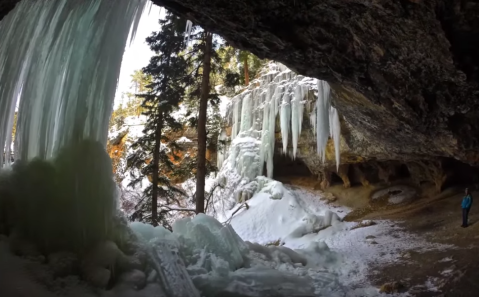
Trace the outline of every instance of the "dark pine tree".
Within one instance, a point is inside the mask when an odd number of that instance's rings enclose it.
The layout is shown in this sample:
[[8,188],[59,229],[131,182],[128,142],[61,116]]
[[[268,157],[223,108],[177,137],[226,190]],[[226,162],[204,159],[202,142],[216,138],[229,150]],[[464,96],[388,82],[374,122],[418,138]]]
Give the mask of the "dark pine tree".
[[217,138],[217,132],[213,129],[209,129],[211,122],[216,120],[217,115],[208,115],[208,106],[214,107],[218,105],[219,99],[212,85],[211,77],[221,72],[222,68],[221,60],[218,54],[218,49],[220,46],[212,33],[204,30],[197,26],[194,26],[192,32],[194,32],[190,37],[191,45],[185,54],[189,65],[189,71],[191,78],[191,84],[188,89],[188,96],[186,102],[190,124],[197,129],[198,135],[198,151],[196,159],[196,190],[195,198],[196,206],[196,213],[203,213],[205,210],[205,179],[207,174],[212,170],[216,170],[215,166],[206,161],[206,154],[208,145],[213,145]]
[[170,179],[164,172],[174,172],[171,157],[175,158],[175,151],[181,149],[167,137],[168,132],[180,130],[182,126],[171,114],[178,106],[184,97],[186,85],[190,84],[187,72],[187,62],[181,53],[185,46],[183,34],[185,20],[167,12],[166,18],[160,20],[161,30],[152,34],[147,40],[151,50],[155,52],[148,65],[142,71],[152,79],[151,83],[146,86],[146,91],[136,96],[143,99],[142,106],[143,114],[147,116],[147,122],[145,126],[144,133],[133,145],[134,152],[128,158],[128,168],[139,168],[139,174],[134,175],[133,185],[147,176],[152,184],[146,188],[143,198],[137,206],[132,219],[148,222],[155,226],[159,224],[169,227],[166,219],[169,209],[168,205],[175,202],[176,197],[184,193],[170,183]]

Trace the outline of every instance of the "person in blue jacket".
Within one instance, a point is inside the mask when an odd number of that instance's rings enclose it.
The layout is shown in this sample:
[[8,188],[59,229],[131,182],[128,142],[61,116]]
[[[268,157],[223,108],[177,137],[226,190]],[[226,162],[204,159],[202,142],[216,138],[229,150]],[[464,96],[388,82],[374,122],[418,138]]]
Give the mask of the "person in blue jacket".
[[467,227],[468,225],[468,216],[470,209],[472,205],[472,196],[469,192],[469,190],[467,187],[465,190],[465,196],[463,197],[461,205],[462,209],[463,218],[463,222],[461,227]]

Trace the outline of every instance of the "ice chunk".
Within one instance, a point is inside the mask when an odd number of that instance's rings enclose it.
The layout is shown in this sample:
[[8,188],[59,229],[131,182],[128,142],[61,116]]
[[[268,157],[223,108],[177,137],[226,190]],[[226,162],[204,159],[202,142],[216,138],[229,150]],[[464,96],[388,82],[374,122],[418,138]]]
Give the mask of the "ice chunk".
[[340,221],[339,216],[335,213],[328,210],[325,212],[324,216],[320,216],[311,214],[304,218],[301,224],[286,237],[282,242],[292,239],[296,238],[300,238],[306,234],[315,233],[319,232],[319,231],[328,227]]
[[228,262],[231,270],[232,270],[242,267],[244,262],[243,255],[245,251],[245,245],[239,237],[231,227],[223,225],[213,218],[203,214],[199,214],[189,221],[185,219],[175,223],[173,226],[174,233],[191,241],[197,249],[203,249],[209,253],[214,254]]
[[315,296],[311,278],[307,276],[299,276],[289,273],[262,267],[257,267],[253,268],[243,268],[225,275],[216,274],[206,275],[200,275],[193,278],[194,283],[204,295],[214,297],[238,297],[236,296],[248,297],[311,297]]
[[155,268],[159,275],[160,282],[164,291],[165,291],[167,296],[176,297],[199,297],[200,295],[189,276],[183,261],[179,255],[179,251],[176,244],[168,240],[162,240],[157,238],[150,241],[150,254]]

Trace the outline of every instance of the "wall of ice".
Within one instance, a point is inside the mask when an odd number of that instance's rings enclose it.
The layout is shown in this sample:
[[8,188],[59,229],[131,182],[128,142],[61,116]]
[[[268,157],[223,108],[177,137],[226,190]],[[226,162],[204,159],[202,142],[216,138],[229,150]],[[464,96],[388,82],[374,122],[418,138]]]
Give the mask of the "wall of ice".
[[[297,156],[299,138],[303,129],[305,115],[309,117],[313,134],[316,139],[316,148],[319,159],[325,160],[325,149],[329,138],[333,138],[337,167],[340,162],[340,122],[337,110],[331,106],[331,91],[329,86],[326,82],[296,74],[280,63],[270,62],[261,72],[259,78],[252,81],[250,85],[240,94],[232,98],[225,120],[227,127],[232,127],[229,137],[226,129],[219,135],[219,141],[227,144],[218,151],[217,165],[220,170],[217,177],[217,182],[219,186],[215,191],[215,201],[211,210],[212,214],[222,216],[238,203],[244,202],[263,189],[266,184],[271,184],[273,173],[273,158],[275,151],[275,143],[277,132],[281,135],[282,147],[280,151],[293,159]],[[277,199],[281,199],[281,193],[276,193]],[[262,171],[266,166],[266,172]]]
[[[279,116],[279,127],[282,143],[282,153],[290,155],[293,159],[296,158],[299,138],[302,131],[304,114],[308,115],[316,138],[318,156],[324,161],[325,157],[325,150],[329,137],[333,138],[335,147],[336,163],[339,167],[340,159],[339,143],[340,139],[340,123],[337,111],[331,104],[331,94],[330,87],[326,82],[296,74],[283,65],[275,62],[270,62],[262,71],[259,78],[251,82],[250,87],[246,88],[242,93],[232,98],[232,103],[226,118],[227,125],[231,127],[231,138],[233,142],[236,138],[251,137],[259,140],[259,159],[255,159],[250,152],[243,153],[232,147],[230,153],[238,153],[237,172],[253,172],[257,175],[262,175],[264,163],[266,164],[266,175],[271,178],[273,173],[273,156],[275,151],[276,123]],[[218,158],[218,168],[222,167],[228,149],[224,149]],[[225,132],[220,135],[220,140],[224,141],[228,140]]]
[[[56,1],[42,0],[24,0],[19,3],[15,9],[0,22],[0,70],[0,149],[10,156],[13,115],[18,105],[17,135],[14,146],[15,159],[27,160],[35,157],[50,158],[63,146],[72,141],[87,138],[106,144],[108,125],[120,70],[123,53],[130,33],[133,37],[147,0],[85,0],[81,1],[61,0]],[[8,164],[10,159],[4,160]]]

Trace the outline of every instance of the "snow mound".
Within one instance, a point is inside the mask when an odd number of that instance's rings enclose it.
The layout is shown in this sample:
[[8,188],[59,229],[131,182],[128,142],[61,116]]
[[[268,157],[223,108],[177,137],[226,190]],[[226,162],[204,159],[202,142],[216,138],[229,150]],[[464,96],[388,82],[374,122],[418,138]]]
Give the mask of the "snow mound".
[[[231,224],[241,237],[250,241],[262,244],[267,244],[278,241],[284,243],[301,237],[310,233],[315,233],[327,227],[341,223],[338,215],[328,210],[324,210],[322,214],[313,213],[291,192],[284,187],[282,183],[262,177],[257,179],[263,181],[264,185],[251,199],[247,201],[248,209],[244,208],[242,212],[238,212],[231,221]],[[231,216],[236,207],[227,214],[227,217]]]
[[[181,267],[186,267],[187,274],[176,273],[172,280],[171,272],[163,274],[169,284],[178,284],[179,279],[185,281],[191,278],[194,284],[204,296],[247,296],[251,297],[268,296],[296,296],[300,297],[316,296],[313,279],[307,273],[308,269],[317,265],[317,259],[327,257],[331,260],[334,253],[315,243],[303,251],[294,251],[288,248],[275,246],[267,247],[252,243],[243,241],[230,225],[223,225],[213,218],[200,213],[193,218],[178,219],[173,226],[173,233],[159,226],[155,228],[139,223],[131,223],[131,227],[143,240],[147,241],[158,257],[158,263],[162,263],[162,270],[166,272],[166,267],[170,270],[175,266],[179,267],[177,271],[182,271]],[[325,287],[336,285],[334,275],[330,275],[327,271],[323,271],[323,283]],[[197,296],[193,293],[181,296]],[[174,256],[175,261],[171,261],[171,252]],[[164,265],[165,261],[172,265]]]

